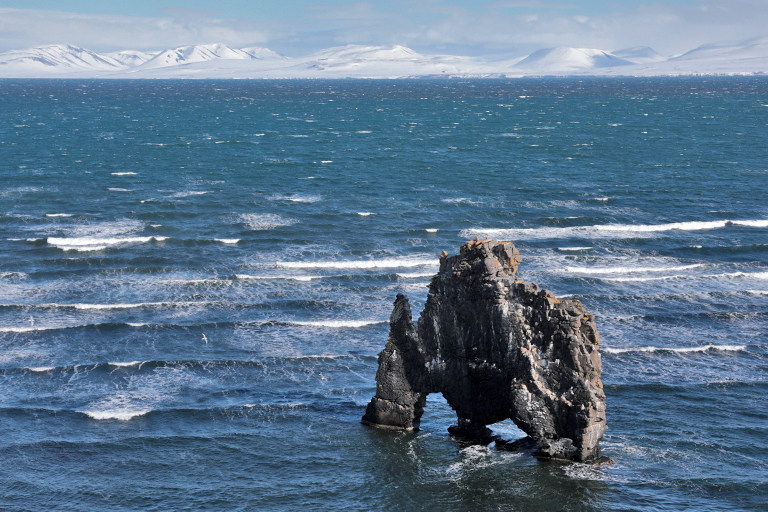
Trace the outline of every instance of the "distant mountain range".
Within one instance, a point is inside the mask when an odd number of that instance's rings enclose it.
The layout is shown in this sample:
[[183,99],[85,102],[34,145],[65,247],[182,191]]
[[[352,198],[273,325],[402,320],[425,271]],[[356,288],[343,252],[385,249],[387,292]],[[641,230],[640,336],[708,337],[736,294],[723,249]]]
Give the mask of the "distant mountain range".
[[508,77],[554,75],[611,75],[622,76],[760,74],[768,74],[768,39],[752,39],[737,43],[704,45],[678,56],[662,56],[649,47],[637,47],[611,52],[598,49],[559,47],[543,49],[521,58],[501,61],[446,55],[423,55],[403,46],[371,46],[351,45],[326,49],[300,58],[289,58],[266,48],[255,47],[235,49],[222,44],[193,45],[152,52],[126,50],[102,54],[71,45],[51,45],[0,53],[0,77],[159,78],[385,78],[439,76],[480,77]]

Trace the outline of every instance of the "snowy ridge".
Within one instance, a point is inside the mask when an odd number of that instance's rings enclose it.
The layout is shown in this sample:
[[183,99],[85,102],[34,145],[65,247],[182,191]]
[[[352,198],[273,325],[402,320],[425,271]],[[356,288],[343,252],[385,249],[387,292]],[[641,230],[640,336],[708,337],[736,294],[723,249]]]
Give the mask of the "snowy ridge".
[[266,48],[256,47],[236,49],[223,44],[192,45],[151,52],[128,50],[102,54],[71,45],[51,45],[0,53],[0,78],[67,77],[138,78],[386,78],[432,76],[455,77],[510,77],[552,75],[608,75],[641,76],[711,74],[768,74],[768,38],[731,43],[706,44],[676,57],[664,57],[648,47],[637,47],[611,52],[591,48],[557,47],[542,49],[524,57],[493,62],[477,58],[448,55],[424,55],[401,45],[385,46],[348,45],[325,49],[300,58],[288,58]]
[[513,67],[536,71],[563,71],[632,65],[634,63],[602,50],[597,49],[562,47],[556,47],[536,51],[518,63]]
[[0,70],[9,67],[24,70],[34,71],[38,70],[61,71],[92,70],[106,70],[111,71],[123,69],[127,66],[120,61],[107,55],[102,55],[79,47],[68,45],[57,44],[38,47],[25,50],[17,50],[0,54]]
[[248,48],[249,51],[234,49],[222,44],[201,45],[184,46],[163,51],[159,53],[141,65],[142,68],[154,68],[175,66],[193,63],[221,60],[243,60],[262,59],[267,57],[280,58],[278,54],[262,48]]

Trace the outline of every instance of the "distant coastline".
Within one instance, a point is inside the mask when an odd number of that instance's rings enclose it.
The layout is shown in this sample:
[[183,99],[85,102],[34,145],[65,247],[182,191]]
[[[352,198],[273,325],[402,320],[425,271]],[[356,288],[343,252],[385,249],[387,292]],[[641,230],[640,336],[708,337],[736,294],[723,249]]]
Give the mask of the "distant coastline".
[[508,78],[546,76],[756,76],[768,74],[768,37],[733,43],[718,43],[703,45],[681,55],[663,56],[649,47],[636,47],[611,52],[592,48],[559,47],[545,48],[526,56],[503,60],[447,55],[424,55],[401,45],[385,46],[348,45],[325,49],[306,56],[294,58],[285,56],[266,48],[254,47],[235,49],[223,44],[192,45],[157,51],[128,50],[106,53],[99,53],[80,47],[64,44],[49,45],[0,53],[0,78],[130,78],[134,79],[187,78],[217,79],[226,78],[254,79],[269,78],[405,78],[438,77],[465,78]]

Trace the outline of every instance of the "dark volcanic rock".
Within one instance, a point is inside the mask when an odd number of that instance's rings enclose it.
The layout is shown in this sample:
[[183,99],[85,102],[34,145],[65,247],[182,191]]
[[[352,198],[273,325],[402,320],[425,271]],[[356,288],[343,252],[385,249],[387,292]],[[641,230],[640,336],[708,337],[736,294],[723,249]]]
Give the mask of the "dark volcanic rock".
[[466,242],[456,257],[441,253],[439,273],[432,278],[424,311],[414,327],[408,298],[398,294],[390,320],[391,331],[385,348],[379,355],[379,367],[376,375],[377,391],[367,408],[362,422],[371,425],[410,430],[418,429],[428,393],[442,393],[459,418],[457,431],[470,435],[489,425],[509,418],[538,444],[540,456],[589,462],[600,457],[599,441],[605,429],[605,397],[600,379],[601,365],[598,336],[593,317],[578,301],[560,301],[549,292],[515,277],[520,255],[511,243],[486,240]]

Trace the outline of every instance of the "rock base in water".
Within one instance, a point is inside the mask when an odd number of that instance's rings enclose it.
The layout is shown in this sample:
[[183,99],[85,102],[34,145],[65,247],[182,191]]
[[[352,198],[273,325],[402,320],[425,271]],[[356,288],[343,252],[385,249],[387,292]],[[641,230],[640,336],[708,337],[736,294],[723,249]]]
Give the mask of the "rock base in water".
[[600,379],[601,365],[598,336],[593,317],[578,301],[560,301],[549,292],[516,277],[519,254],[512,244],[486,240],[466,242],[456,256],[441,255],[439,272],[431,280],[425,308],[415,327],[407,297],[398,294],[390,320],[390,332],[385,349],[379,354],[379,366],[376,376],[377,390],[363,417],[364,424],[408,430],[418,429],[428,393],[442,393],[459,418],[453,433],[470,437],[489,425],[509,418],[538,444],[537,455],[577,461],[595,461],[601,459],[599,443],[605,429],[605,397]]

